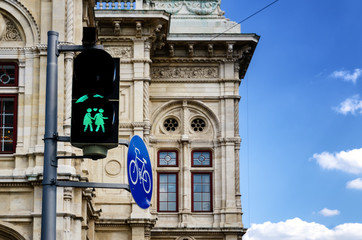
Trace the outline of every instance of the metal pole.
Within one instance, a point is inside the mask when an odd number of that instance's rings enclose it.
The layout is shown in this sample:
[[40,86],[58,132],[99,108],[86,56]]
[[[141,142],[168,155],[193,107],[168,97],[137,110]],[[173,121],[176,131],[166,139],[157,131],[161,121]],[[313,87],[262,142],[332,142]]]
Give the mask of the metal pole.
[[48,34],[47,63],[46,88],[46,103],[45,118],[44,153],[43,184],[42,212],[41,240],[56,240],[56,204],[57,196],[56,192],[57,188],[56,186],[57,172],[57,160],[56,156],[57,152],[57,98],[58,94],[57,83],[57,77],[58,73],[57,70],[58,66],[57,57],[58,52],[57,47],[59,34],[54,31],[49,31]]

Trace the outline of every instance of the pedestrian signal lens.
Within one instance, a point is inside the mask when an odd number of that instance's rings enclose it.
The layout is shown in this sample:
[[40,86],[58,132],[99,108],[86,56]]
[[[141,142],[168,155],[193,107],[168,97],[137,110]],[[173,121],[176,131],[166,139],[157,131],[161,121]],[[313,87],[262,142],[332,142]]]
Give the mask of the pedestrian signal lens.
[[77,129],[77,131],[72,130],[72,140],[76,142],[99,142],[107,138],[111,135],[116,118],[115,108],[114,110],[112,103],[107,100],[103,96],[96,94],[89,95],[87,94],[74,101],[73,108],[72,110],[79,114],[73,114],[72,123],[73,129]]

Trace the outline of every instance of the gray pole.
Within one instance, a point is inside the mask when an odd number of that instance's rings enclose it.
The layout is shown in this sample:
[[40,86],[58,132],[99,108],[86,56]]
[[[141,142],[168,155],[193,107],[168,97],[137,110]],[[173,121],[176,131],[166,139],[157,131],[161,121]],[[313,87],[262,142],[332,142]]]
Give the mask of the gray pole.
[[57,100],[58,94],[57,81],[58,69],[57,55],[58,51],[57,47],[59,34],[53,30],[48,32],[47,64],[46,87],[46,102],[45,119],[44,152],[43,185],[42,213],[41,232],[41,240],[56,240],[56,211],[57,189],[56,185],[57,173],[57,160],[56,156],[57,152]]

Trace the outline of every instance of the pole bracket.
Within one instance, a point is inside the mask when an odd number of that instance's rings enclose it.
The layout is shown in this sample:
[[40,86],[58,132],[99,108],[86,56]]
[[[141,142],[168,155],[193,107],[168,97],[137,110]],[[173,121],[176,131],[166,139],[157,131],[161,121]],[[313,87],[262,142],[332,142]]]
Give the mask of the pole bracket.
[[59,187],[67,187],[86,188],[101,188],[118,189],[122,189],[126,190],[130,192],[129,184],[106,183],[88,182],[84,182],[66,181],[57,181],[57,184],[55,184]]

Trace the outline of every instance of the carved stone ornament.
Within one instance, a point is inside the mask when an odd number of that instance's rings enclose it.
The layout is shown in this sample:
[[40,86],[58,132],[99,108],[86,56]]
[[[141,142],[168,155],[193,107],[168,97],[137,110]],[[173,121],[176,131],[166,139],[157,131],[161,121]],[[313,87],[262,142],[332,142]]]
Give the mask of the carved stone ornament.
[[[155,0],[157,1],[152,1],[154,4],[154,9],[160,9],[164,10],[169,13],[174,14],[178,14],[184,6],[188,13],[189,14],[204,15],[208,15],[215,14],[222,15],[223,13],[220,9],[220,0],[206,0],[208,1],[202,0]],[[149,0],[145,1],[148,2],[152,2]],[[182,10],[183,15],[184,14],[184,10]],[[151,5],[153,4],[149,4],[147,5]]]
[[160,9],[164,10],[169,13],[173,14],[177,14],[181,9],[183,5],[183,0],[179,1],[172,1],[168,0],[170,1],[157,1],[153,3],[155,4],[154,7],[156,9]]
[[119,161],[115,160],[111,160],[107,162],[105,166],[105,170],[108,175],[113,176],[118,176],[116,175],[120,174],[121,170],[121,163],[120,165]]
[[218,78],[219,74],[218,71],[218,67],[153,67],[151,70],[151,78],[156,79],[176,79],[174,78],[183,79],[197,79],[204,78],[208,79],[213,78]]
[[199,15],[208,15],[212,14],[216,10],[219,5],[220,4],[218,0],[213,0],[215,1],[185,1],[186,6],[189,12]]
[[0,41],[22,41],[22,39],[20,33],[20,32],[14,23],[1,14],[0,15]]
[[132,56],[132,47],[128,47],[122,46],[124,47],[120,46],[122,47],[106,47],[105,50],[106,51],[113,57],[116,58],[131,58]]

